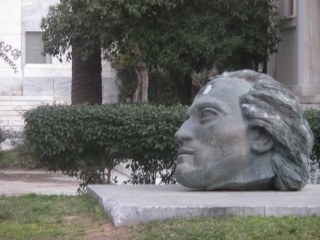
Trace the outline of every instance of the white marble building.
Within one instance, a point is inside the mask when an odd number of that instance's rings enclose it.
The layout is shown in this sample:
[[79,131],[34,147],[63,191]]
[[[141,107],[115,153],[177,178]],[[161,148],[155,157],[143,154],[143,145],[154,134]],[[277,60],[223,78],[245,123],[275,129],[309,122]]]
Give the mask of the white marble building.
[[278,47],[278,53],[271,57],[268,66],[268,74],[284,84],[299,98],[301,104],[307,107],[314,107],[319,108],[320,100],[320,30],[319,26],[320,22],[320,0],[278,0],[278,4],[280,13],[288,18],[288,23],[280,30],[279,35],[282,39],[282,41]]
[[[42,56],[41,53],[43,45],[41,38],[41,30],[40,26],[41,18],[46,16],[48,12],[48,7],[59,2],[59,0],[1,0],[0,5],[0,122],[0,126],[4,126],[12,128],[16,130],[20,129],[23,124],[21,117],[22,112],[42,103],[47,103],[52,104],[53,102],[70,104],[71,100],[71,62],[66,62],[60,63],[57,59],[50,56]],[[102,76],[103,80],[103,103],[117,102],[118,94],[115,71],[111,68],[107,62],[103,62]]]

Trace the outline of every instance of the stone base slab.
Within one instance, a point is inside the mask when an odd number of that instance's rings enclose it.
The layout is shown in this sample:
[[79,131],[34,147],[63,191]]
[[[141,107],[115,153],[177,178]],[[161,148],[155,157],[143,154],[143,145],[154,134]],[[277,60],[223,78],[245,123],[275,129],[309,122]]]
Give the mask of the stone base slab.
[[88,194],[98,199],[99,203],[103,206],[106,212],[110,217],[117,228],[126,225],[140,224],[152,221],[161,221],[178,218],[198,218],[202,217],[215,218],[230,216],[272,216],[279,217],[291,215],[303,216],[320,215],[320,185],[308,185],[300,191],[248,191],[244,192],[238,191],[203,191],[193,190],[177,185],[88,185]]

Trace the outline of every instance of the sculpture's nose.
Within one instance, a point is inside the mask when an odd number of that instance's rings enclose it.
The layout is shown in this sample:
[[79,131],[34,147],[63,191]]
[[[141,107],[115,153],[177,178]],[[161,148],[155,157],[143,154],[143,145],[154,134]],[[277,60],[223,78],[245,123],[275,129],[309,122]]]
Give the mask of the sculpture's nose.
[[174,138],[175,142],[180,145],[184,144],[183,143],[192,139],[194,135],[193,131],[193,127],[192,123],[190,119],[186,120],[188,121],[185,121],[178,131],[175,133]]

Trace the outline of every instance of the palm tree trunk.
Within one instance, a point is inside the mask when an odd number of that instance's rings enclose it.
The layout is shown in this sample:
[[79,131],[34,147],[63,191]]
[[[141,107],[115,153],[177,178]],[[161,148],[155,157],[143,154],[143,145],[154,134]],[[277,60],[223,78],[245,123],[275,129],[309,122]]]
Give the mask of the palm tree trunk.
[[82,59],[83,48],[84,44],[81,44],[81,41],[76,41],[72,46],[72,80],[71,99],[72,105],[77,104],[85,103],[94,104],[102,104],[102,79],[101,74],[102,70],[101,63],[101,50],[99,46],[97,46],[93,53],[85,60]]

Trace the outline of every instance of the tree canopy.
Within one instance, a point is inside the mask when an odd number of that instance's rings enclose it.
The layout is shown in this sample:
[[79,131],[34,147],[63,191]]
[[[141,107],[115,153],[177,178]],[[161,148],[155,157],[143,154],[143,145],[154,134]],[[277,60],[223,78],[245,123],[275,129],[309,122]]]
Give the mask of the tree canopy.
[[49,11],[47,17],[42,19],[41,27],[44,31],[43,35],[44,45],[44,52],[48,53],[59,58],[61,62],[65,56],[65,60],[72,60],[72,76],[71,99],[72,104],[86,103],[95,104],[102,104],[101,54],[99,25],[95,24],[101,19],[99,12],[90,11],[87,7],[86,1],[69,0],[61,0],[60,3],[49,7]]
[[[51,7],[48,15],[41,24],[44,30],[45,52],[55,55],[60,57],[67,52],[74,39],[81,38],[85,46],[82,57],[85,59],[88,55],[97,45],[101,47],[105,57],[111,61],[123,56],[135,63],[141,62],[145,63],[148,69],[159,68],[170,73],[182,95],[189,91],[192,72],[214,67],[221,71],[256,67],[258,63],[262,63],[267,60],[268,54],[276,53],[276,45],[280,40],[276,34],[279,24],[279,16],[275,9],[274,0],[254,0],[250,1],[232,0],[128,0],[61,0],[57,6]],[[138,45],[140,52],[139,56],[134,55],[134,50]]]

